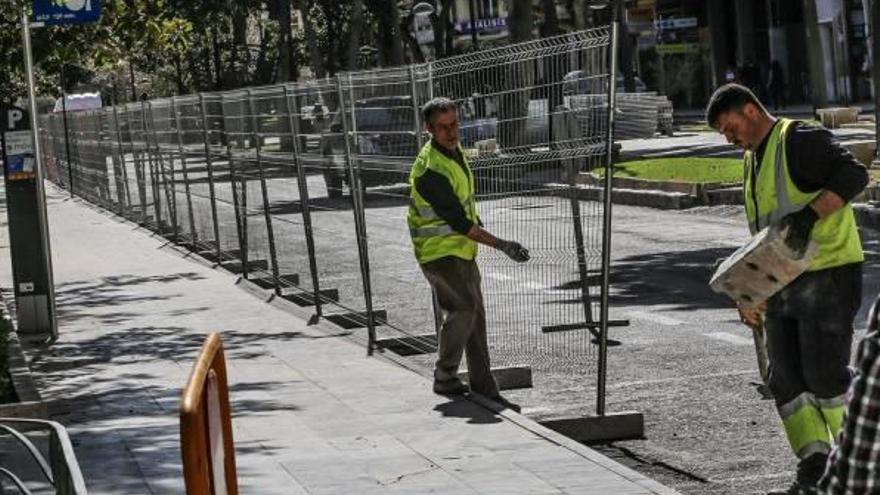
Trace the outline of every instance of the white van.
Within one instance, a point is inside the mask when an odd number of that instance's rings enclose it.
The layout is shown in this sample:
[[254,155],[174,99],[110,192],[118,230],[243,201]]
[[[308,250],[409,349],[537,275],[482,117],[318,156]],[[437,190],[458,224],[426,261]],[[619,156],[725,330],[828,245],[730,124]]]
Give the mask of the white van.
[[64,103],[60,97],[56,100],[53,112],[60,112],[64,111],[64,106],[66,103],[66,111],[73,111],[99,109],[103,107],[100,93],[82,93],[80,94],[70,94],[66,95]]

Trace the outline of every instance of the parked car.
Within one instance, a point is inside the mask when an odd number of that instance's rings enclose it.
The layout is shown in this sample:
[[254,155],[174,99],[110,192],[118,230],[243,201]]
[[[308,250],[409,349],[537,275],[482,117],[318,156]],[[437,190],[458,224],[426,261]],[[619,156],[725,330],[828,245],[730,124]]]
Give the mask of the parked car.
[[[353,165],[359,168],[362,186],[367,187],[407,182],[412,163],[419,150],[419,133],[423,132],[422,122],[416,122],[416,114],[410,96],[388,96],[355,100],[354,115],[349,111],[344,115],[349,133],[354,136],[350,142]],[[324,177],[329,197],[341,197],[343,185],[348,185],[348,176],[344,159],[345,151],[344,130],[341,113],[336,112],[327,132],[321,136],[320,148],[325,158]],[[495,138],[495,119],[474,119],[467,111],[460,109],[461,137],[464,146],[469,147],[477,141]],[[426,140],[429,136],[421,136]]]

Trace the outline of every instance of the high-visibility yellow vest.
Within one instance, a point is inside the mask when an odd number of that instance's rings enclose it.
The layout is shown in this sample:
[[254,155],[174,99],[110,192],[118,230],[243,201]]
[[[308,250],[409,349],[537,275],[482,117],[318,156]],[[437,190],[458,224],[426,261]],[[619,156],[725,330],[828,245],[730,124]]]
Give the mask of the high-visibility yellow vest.
[[[794,121],[787,119],[780,119],[769,136],[756,178],[754,170],[756,166],[754,152],[746,151],[744,159],[744,189],[746,212],[750,229],[753,235],[770,224],[776,224],[785,216],[806,207],[821,191],[806,193],[798,189],[790,177],[786,154],[786,139]],[[814,271],[864,261],[864,256],[851,204],[847,204],[842,208],[818,221],[812,230],[811,237],[820,249],[807,271]]]
[[448,180],[456,196],[463,206],[468,219],[476,224],[478,218],[474,194],[474,179],[462,150],[462,156],[465,161],[465,167],[460,166],[457,162],[436,150],[429,141],[421,150],[414,163],[409,177],[410,191],[410,205],[407,216],[407,220],[416,257],[420,265],[447,256],[455,256],[467,260],[473,260],[477,253],[477,243],[465,236],[457,232],[434,212],[433,207],[418,193],[415,183],[428,169],[440,174]]

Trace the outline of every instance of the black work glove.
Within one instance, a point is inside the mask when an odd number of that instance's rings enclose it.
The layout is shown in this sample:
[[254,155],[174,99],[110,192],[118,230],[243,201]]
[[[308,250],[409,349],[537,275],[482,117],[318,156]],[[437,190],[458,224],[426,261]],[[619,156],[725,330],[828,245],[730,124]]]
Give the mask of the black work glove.
[[520,244],[518,242],[512,241],[499,240],[499,241],[495,248],[501,251],[514,261],[521,263],[528,261],[530,258],[529,251]]
[[806,206],[800,210],[783,217],[780,223],[780,228],[787,229],[784,242],[789,248],[798,253],[804,253],[808,244],[813,227],[819,219],[817,212],[809,206]]

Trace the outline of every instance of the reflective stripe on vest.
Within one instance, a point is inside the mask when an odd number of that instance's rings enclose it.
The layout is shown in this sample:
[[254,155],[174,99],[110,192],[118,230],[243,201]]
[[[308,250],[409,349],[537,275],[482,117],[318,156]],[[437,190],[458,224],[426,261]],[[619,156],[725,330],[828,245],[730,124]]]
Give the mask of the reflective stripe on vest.
[[456,233],[452,227],[448,225],[443,225],[434,227],[410,228],[410,234],[412,238],[440,236]]
[[[418,216],[424,219],[436,219],[440,218],[431,206],[417,206],[415,199],[411,198],[410,201],[410,208],[416,212]],[[470,209],[475,203],[475,199],[472,195],[463,205],[467,213]]]
[[[759,215],[756,221],[749,219],[749,226],[752,236],[756,234],[762,229],[767,226],[778,222],[785,216],[801,209],[801,205],[791,204],[787,189],[787,179],[785,169],[783,162],[784,140],[781,140],[776,146],[776,151],[774,155],[774,160],[775,182],[774,186],[777,205],[776,209],[763,215]],[[754,167],[755,158],[753,153],[751,156],[751,166]],[[755,204],[756,213],[760,213],[760,207]],[[753,190],[758,184],[753,184],[751,186]],[[780,134],[785,133],[783,129]],[[757,174],[755,174],[756,178],[757,183]]]

